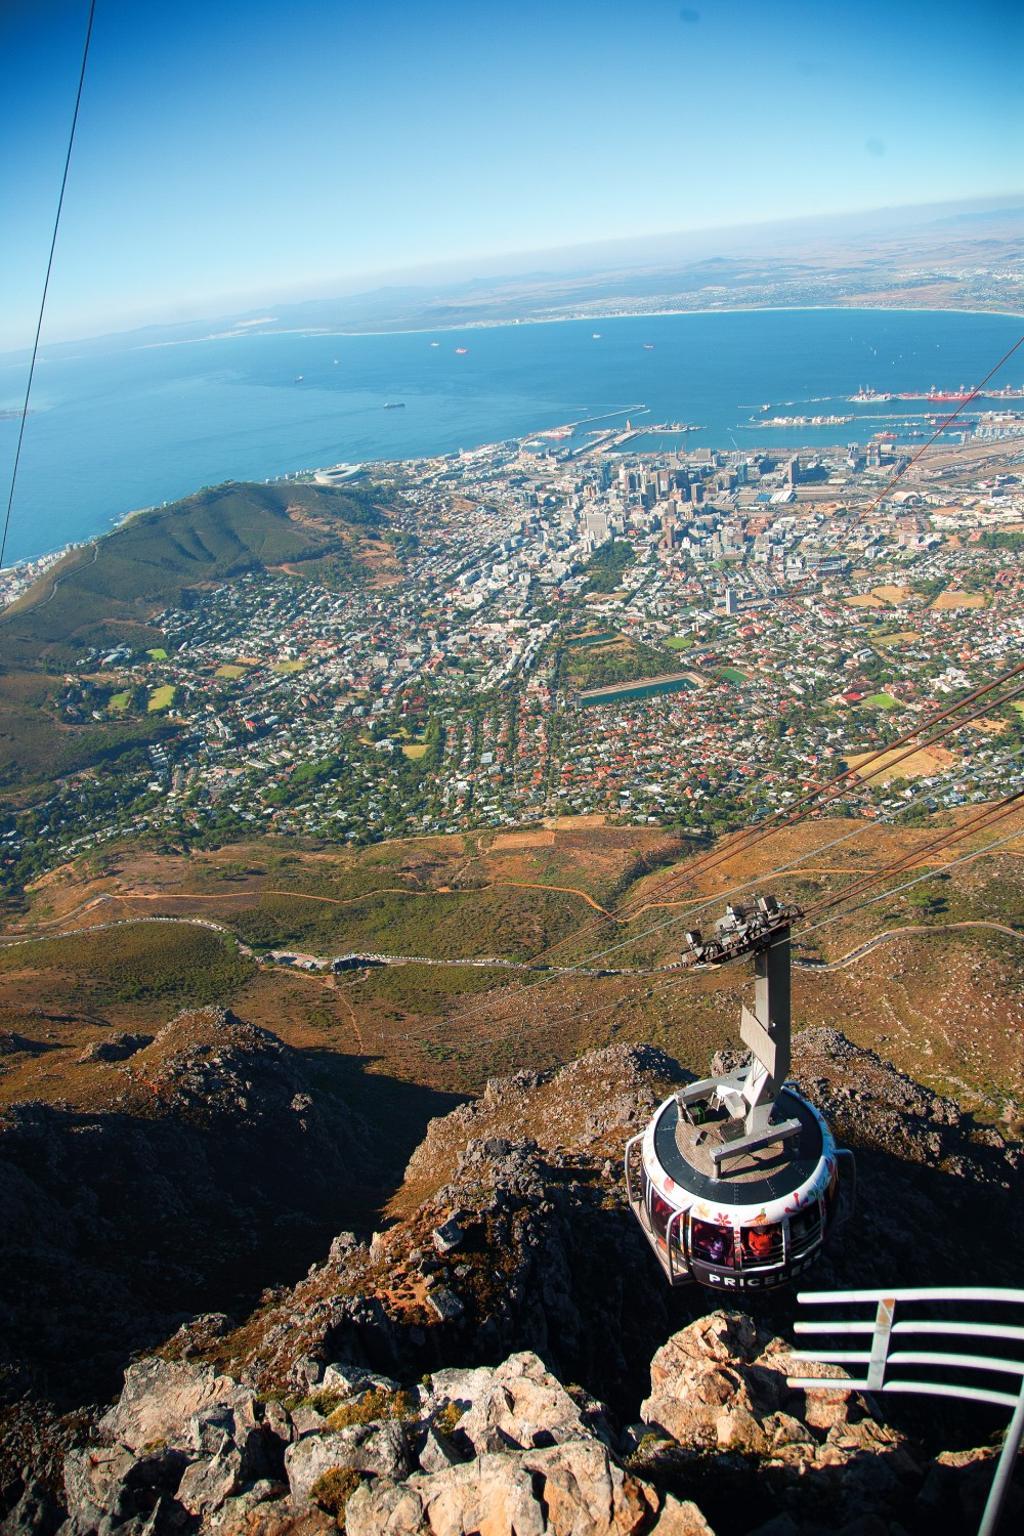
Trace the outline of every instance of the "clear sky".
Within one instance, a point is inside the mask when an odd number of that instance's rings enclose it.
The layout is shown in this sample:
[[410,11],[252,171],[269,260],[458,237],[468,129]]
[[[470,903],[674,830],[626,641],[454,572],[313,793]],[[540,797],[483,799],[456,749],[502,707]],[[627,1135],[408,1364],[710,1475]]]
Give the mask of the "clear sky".
[[[100,0],[44,336],[54,339],[385,281],[389,270],[632,235],[1019,191],[1024,178],[1024,113],[1020,85],[1024,16],[1021,0],[716,0],[681,6],[668,0],[418,0]],[[32,333],[74,93],[88,0],[0,0],[0,348],[23,345]]]

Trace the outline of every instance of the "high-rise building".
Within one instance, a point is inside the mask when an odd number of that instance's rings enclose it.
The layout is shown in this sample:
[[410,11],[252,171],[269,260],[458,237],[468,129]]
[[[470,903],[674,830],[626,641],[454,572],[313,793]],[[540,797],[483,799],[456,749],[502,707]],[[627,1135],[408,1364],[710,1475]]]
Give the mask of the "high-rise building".
[[799,457],[795,455],[787,461],[786,472],[786,480],[787,484],[794,487],[800,483],[800,464]]

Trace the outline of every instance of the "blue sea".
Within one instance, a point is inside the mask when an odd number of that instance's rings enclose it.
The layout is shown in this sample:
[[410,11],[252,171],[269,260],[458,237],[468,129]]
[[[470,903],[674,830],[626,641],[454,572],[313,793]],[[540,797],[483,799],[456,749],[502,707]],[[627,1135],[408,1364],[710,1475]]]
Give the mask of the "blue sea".
[[[863,440],[901,416],[936,411],[925,403],[853,406],[846,399],[861,385],[884,391],[951,389],[978,381],[1021,333],[1019,317],[948,312],[810,310],[738,312],[511,325],[424,334],[253,334],[166,345],[132,345],[131,338],[40,354],[8,546],[8,562],[38,555],[105,530],[126,513],[229,478],[262,479],[321,465],[440,454],[618,411],[639,423],[689,422],[704,429],[672,440],[639,440],[640,446],[799,447]],[[856,414],[848,426],[751,428],[764,406],[777,415]],[[0,357],[0,411],[17,409],[24,386],[25,362]],[[0,483],[6,488],[17,429],[16,419],[0,420]],[[1024,355],[1017,355],[995,383],[1024,385]]]

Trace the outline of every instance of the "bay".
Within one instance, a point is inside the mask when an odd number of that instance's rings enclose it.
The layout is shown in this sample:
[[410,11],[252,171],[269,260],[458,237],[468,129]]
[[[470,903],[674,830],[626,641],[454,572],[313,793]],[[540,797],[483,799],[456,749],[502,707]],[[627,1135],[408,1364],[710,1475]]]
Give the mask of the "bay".
[[[453,332],[346,335],[311,333],[233,335],[174,345],[140,346],[130,336],[82,349],[41,350],[8,543],[7,561],[29,558],[100,533],[133,508],[159,503],[226,479],[264,479],[327,464],[438,455],[619,411],[639,424],[686,422],[703,428],[671,441],[673,447],[801,448],[865,440],[900,415],[919,417],[945,409],[925,402],[853,405],[847,398],[862,385],[883,392],[954,388],[980,380],[1020,334],[1020,317],[943,311],[769,310],[722,312],[479,327]],[[16,411],[24,387],[25,361],[0,357],[0,411]],[[852,415],[845,425],[775,428],[751,425],[767,405],[777,415]],[[18,425],[12,415],[0,421],[0,484],[7,485]],[[1024,385],[1024,354],[1018,354],[994,383]]]

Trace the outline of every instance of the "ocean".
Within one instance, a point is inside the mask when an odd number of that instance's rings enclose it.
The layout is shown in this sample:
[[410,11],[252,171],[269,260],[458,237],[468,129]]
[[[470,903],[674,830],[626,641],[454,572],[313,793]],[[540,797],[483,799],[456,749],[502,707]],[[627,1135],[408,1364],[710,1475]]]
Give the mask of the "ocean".
[[[685,422],[703,428],[679,438],[646,440],[649,446],[793,448],[865,440],[899,412],[920,415],[942,409],[925,403],[851,405],[847,398],[862,385],[882,392],[953,388],[979,380],[1020,334],[1021,320],[1013,316],[915,311],[779,310],[726,312],[495,326],[426,333],[358,335],[303,333],[236,335],[174,345],[139,346],[126,337],[99,348],[41,350],[8,544],[7,563],[36,556],[105,531],[124,514],[226,479],[263,479],[327,464],[436,455],[619,411],[638,424]],[[839,426],[771,428],[752,426],[767,405],[769,415],[853,415],[856,420]],[[19,408],[26,364],[0,356],[0,412]],[[0,485],[7,486],[18,422],[0,418]],[[1024,355],[1018,354],[994,383],[1024,385]]]

